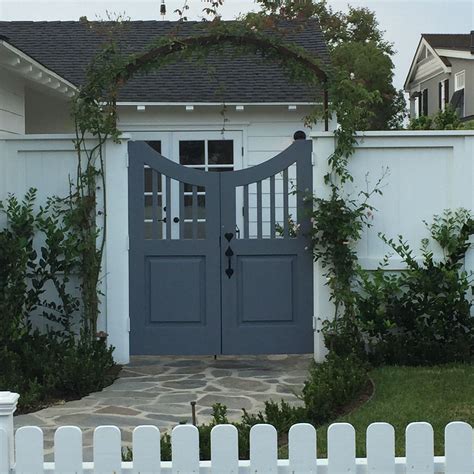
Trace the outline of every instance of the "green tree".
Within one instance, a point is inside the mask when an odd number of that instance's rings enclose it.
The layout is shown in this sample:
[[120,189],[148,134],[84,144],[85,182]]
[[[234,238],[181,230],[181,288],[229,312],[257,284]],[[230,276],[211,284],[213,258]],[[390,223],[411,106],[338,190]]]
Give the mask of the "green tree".
[[[289,18],[318,18],[329,47],[332,64],[331,81],[335,82],[350,79],[353,83],[351,87],[346,88],[349,95],[345,97],[346,104],[352,98],[355,107],[359,107],[358,102],[360,96],[366,95],[373,98],[369,104],[366,100],[362,105],[364,112],[359,114],[361,119],[356,125],[359,130],[374,130],[400,128],[406,115],[406,104],[402,90],[395,89],[393,85],[394,65],[392,59],[395,52],[392,44],[384,39],[384,31],[380,29],[374,12],[364,7],[349,7],[347,12],[335,11],[327,4],[327,0],[297,0],[283,2],[279,0],[259,0],[263,13],[267,15],[283,16]],[[331,88],[337,87],[340,98],[340,86],[332,84]]]

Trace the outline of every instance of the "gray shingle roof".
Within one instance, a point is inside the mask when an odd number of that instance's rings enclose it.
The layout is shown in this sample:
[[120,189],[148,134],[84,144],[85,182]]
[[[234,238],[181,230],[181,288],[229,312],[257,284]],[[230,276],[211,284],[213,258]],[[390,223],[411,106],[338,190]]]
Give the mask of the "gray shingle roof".
[[[258,54],[232,54],[232,47],[225,47],[223,55],[212,51],[202,63],[191,59],[170,64],[148,75],[135,76],[121,91],[120,100],[134,102],[237,102],[243,103],[264,102],[310,102],[321,99],[303,83],[292,82],[278,64],[265,60]],[[0,35],[7,37],[10,43],[61,76],[78,86],[84,82],[87,66],[104,41],[102,36],[82,22],[19,22],[0,22]],[[144,51],[153,40],[167,35],[176,30],[177,22],[145,21],[132,21],[127,26],[120,44],[127,53]],[[320,60],[325,67],[330,63],[325,41],[317,20],[303,22],[287,22],[281,25],[285,32],[285,39],[303,47]],[[200,22],[186,22],[180,24],[179,35],[189,36],[204,25]]]
[[433,48],[448,49],[458,50],[465,51],[470,51],[474,44],[472,39],[474,36],[474,31],[469,34],[424,34],[422,35],[428,42]]

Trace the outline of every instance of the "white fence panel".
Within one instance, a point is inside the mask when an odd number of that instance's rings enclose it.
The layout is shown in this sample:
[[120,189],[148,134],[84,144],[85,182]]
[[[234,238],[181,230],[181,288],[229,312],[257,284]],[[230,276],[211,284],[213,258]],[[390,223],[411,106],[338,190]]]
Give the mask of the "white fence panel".
[[102,426],[96,428],[94,432],[93,447],[94,471],[95,474],[118,474],[122,472],[121,468],[122,464],[121,457],[121,432],[116,426]]
[[7,433],[4,429],[0,429],[0,474],[9,474],[10,470],[9,447],[9,442]]
[[15,474],[40,474],[44,472],[43,465],[44,460],[43,451],[43,433],[41,429],[37,427],[30,426],[20,428],[17,430],[15,438],[16,448],[16,453],[15,457],[16,461],[16,465]]
[[395,474],[395,430],[390,424],[384,423],[373,423],[368,427],[367,432],[366,444],[367,446],[367,465],[368,473],[381,474]]
[[328,430],[328,474],[356,473],[355,433],[353,426],[347,423],[338,423],[330,426]]
[[317,438],[315,429],[312,425],[303,423],[292,426],[289,431],[289,465],[291,473],[300,474],[311,474],[317,472],[317,455],[316,448]]
[[407,473],[414,474],[428,474],[434,472],[434,435],[432,426],[428,423],[420,422],[409,424],[406,430],[406,455]]
[[473,459],[473,432],[472,428],[469,424],[460,422],[452,422],[445,427],[445,441],[446,473],[449,474],[472,474],[474,470]]
[[273,426],[266,424],[252,426],[250,433],[250,468],[251,474],[275,474],[277,471],[278,450],[277,443],[277,431]]
[[[308,424],[297,424],[290,428],[288,439],[288,459],[278,459],[278,438],[276,428],[267,424],[254,425],[250,431],[250,460],[239,460],[239,442],[237,428],[231,425],[218,425],[211,430],[211,461],[200,460],[199,433],[197,427],[190,425],[180,425],[174,428],[171,438],[171,461],[161,461],[161,442],[159,429],[153,426],[138,426],[133,433],[133,461],[122,461],[121,430],[114,426],[100,426],[94,431],[93,444],[94,462],[83,462],[82,432],[79,428],[71,426],[58,428],[54,437],[54,462],[44,462],[43,432],[39,427],[20,427],[14,436],[0,428],[0,474],[222,474],[432,474],[436,473],[455,474],[474,474],[473,443],[473,429],[469,424],[462,422],[452,422],[445,427],[445,456],[434,456],[434,433],[431,424],[423,422],[409,424],[406,430],[406,458],[395,456],[395,429],[387,423],[374,423],[367,428],[367,458],[356,458],[355,442],[356,436],[354,427],[347,423],[335,423],[328,428],[327,459],[318,458],[316,445],[317,433],[314,427]],[[10,465],[11,457],[8,449],[10,442],[15,449],[16,463]]]
[[172,457],[173,461],[172,466],[172,470],[173,474],[184,474],[199,473],[199,433],[197,427],[190,425],[181,425],[174,428],[172,434]]
[[133,430],[133,469],[135,474],[160,474],[161,470],[161,459],[160,432],[158,428],[153,426],[139,426]]
[[212,474],[237,474],[238,472],[239,459],[238,444],[238,432],[236,427],[232,425],[220,425],[214,427],[211,432],[211,458]]
[[68,426],[61,427],[55,432],[54,441],[54,456],[56,471],[62,474],[82,474],[83,453],[82,438],[82,432],[78,427]]

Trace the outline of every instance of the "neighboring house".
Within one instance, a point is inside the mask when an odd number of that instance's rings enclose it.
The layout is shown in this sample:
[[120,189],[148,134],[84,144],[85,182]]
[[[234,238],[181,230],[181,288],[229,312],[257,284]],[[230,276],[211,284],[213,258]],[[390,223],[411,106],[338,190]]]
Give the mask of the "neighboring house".
[[420,41],[410,68],[405,84],[405,90],[410,96],[410,117],[414,118],[424,115],[432,115],[445,108],[449,104],[456,109],[460,118],[467,120],[474,117],[474,30],[469,34],[423,34]]
[[[227,45],[221,53],[212,50],[204,60],[188,59],[169,64],[147,75],[137,75],[121,89],[118,100],[119,127],[131,140],[127,163],[106,150],[108,233],[106,266],[107,305],[102,315],[119,360],[128,360],[128,331],[133,354],[295,353],[313,351],[313,264],[306,233],[290,236],[286,222],[310,223],[301,196],[292,192],[295,185],[311,191],[312,158],[310,141],[294,141],[306,138],[311,131],[334,130],[336,121],[321,120],[310,129],[303,121],[315,104],[323,108],[323,88],[316,91],[303,82],[292,82],[281,66],[254,53],[240,53]],[[84,81],[86,70],[104,38],[85,22],[0,22],[0,129],[19,140],[8,139],[6,147],[15,158],[24,172],[21,181],[51,193],[65,168],[72,135],[61,135],[73,132],[69,99]],[[158,38],[174,33],[189,36],[202,27],[203,23],[185,22],[134,21],[127,24],[119,42],[125,53],[144,51]],[[329,62],[328,51],[317,20],[281,23],[287,41],[295,43],[320,59],[322,71]],[[24,153],[22,142],[28,152],[40,140],[45,153]],[[127,265],[118,257],[127,245]],[[24,138],[21,134],[50,134],[55,138],[42,135]],[[44,171],[54,164],[59,173]],[[283,228],[283,235],[276,235],[276,228]],[[293,144],[291,151],[279,154]]]

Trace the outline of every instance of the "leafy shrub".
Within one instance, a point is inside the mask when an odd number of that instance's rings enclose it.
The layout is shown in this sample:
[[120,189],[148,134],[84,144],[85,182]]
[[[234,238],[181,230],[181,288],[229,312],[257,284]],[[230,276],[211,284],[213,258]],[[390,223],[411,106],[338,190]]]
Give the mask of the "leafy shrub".
[[316,426],[326,423],[336,418],[346,406],[357,399],[368,383],[367,367],[356,355],[340,356],[333,352],[328,355],[326,362],[319,364],[314,364],[311,369],[309,379],[305,384],[303,391],[303,398],[305,405],[307,418]]
[[[117,371],[112,356],[113,348],[108,348],[104,342],[96,340],[95,336],[74,326],[74,318],[80,316],[80,306],[78,298],[74,296],[71,278],[78,261],[78,251],[75,237],[62,220],[54,199],[49,200],[46,207],[34,212],[36,190],[30,189],[21,202],[14,196],[10,196],[5,203],[0,203],[0,210],[6,214],[8,224],[0,233],[0,387],[20,392],[19,411],[29,411],[58,399],[73,399],[103,388],[112,382]],[[36,328],[41,320],[46,321],[46,329],[42,333]],[[46,294],[51,294],[51,301]]]
[[467,295],[472,292],[470,277],[462,268],[464,255],[468,247],[467,238],[474,230],[474,222],[469,211],[461,209],[454,211],[446,210],[442,216],[435,216],[433,224],[428,225],[432,240],[438,243],[443,250],[443,258],[436,259],[427,239],[423,240],[421,248],[422,264],[415,258],[412,250],[400,235],[397,241],[380,236],[405,262],[407,269],[399,274],[390,273],[384,269],[389,257],[384,260],[384,264],[373,273],[361,272],[361,294],[358,300],[358,325],[365,342],[370,360],[375,363],[420,365],[471,361],[474,349],[474,318],[470,316],[471,303]]
[[422,116],[410,120],[409,129],[414,130],[469,130],[474,129],[474,121],[468,121],[462,122],[454,108],[450,104],[443,110],[441,110],[432,116]]
[[0,386],[21,394],[19,401],[19,412],[25,412],[33,410],[59,400],[77,399],[91,392],[100,390],[111,383],[116,378],[117,368],[112,357],[113,349],[106,346],[105,342],[98,340],[92,340],[88,337],[63,339],[51,333],[45,334],[34,331],[0,348]]
[[410,120],[409,129],[414,130],[429,130],[433,128],[433,120],[431,117],[424,115],[419,116],[421,117],[414,118]]

